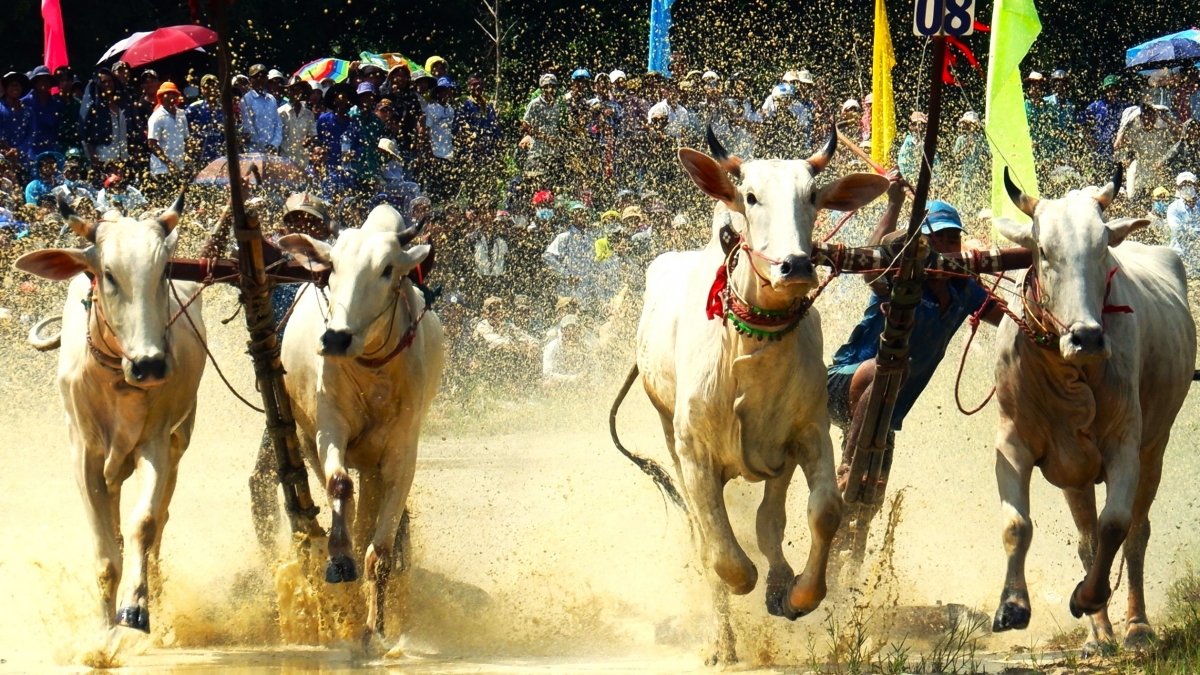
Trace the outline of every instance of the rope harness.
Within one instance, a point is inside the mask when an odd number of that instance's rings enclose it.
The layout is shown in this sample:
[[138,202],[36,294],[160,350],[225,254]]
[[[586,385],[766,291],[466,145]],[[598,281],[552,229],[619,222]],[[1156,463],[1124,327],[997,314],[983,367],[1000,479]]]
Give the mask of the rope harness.
[[722,246],[725,251],[725,259],[717,272],[706,303],[706,315],[710,321],[721,316],[723,323],[732,323],[735,331],[744,336],[759,340],[778,341],[794,330],[807,315],[809,310],[826,287],[839,273],[835,267],[813,293],[795,300],[788,309],[775,310],[758,307],[746,301],[729,281],[731,275],[738,265],[738,251],[746,251],[748,264],[751,270],[761,281],[763,287],[771,285],[770,280],[761,273],[752,260],[756,257],[773,264],[781,263],[749,247],[743,236],[737,234],[727,223],[720,232]]

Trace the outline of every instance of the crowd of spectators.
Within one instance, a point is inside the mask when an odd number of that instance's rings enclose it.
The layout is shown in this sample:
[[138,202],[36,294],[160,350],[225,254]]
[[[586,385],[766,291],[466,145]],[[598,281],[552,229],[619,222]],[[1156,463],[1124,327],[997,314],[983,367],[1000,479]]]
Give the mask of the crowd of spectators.
[[[695,189],[675,158],[679,147],[703,148],[708,127],[731,153],[746,158],[806,158],[835,125],[866,150],[871,146],[872,97],[836,99],[808,69],[787,70],[764,96],[744,74],[693,69],[684,55],[673,56],[669,73],[547,67],[509,114],[500,115],[483,76],[469,73],[460,89],[453,65],[438,56],[385,70],[369,62],[353,63],[345,82],[303,80],[260,63],[233,77],[235,131],[242,152],[293,167],[279,201],[298,191],[319,202],[338,226],[356,226],[374,204],[391,203],[424,227],[438,254],[432,285],[441,286],[452,351],[464,364],[494,354],[492,376],[512,382],[540,371],[546,388],[587,377],[596,354],[630,340],[646,264],[663,251],[700,247],[711,237],[709,201]],[[153,68],[134,69],[118,61],[82,81],[67,67],[3,75],[0,102],[0,238],[7,245],[52,213],[58,194],[92,217],[114,209],[132,215],[167,202],[168,197],[226,151],[218,77],[192,75],[165,82]],[[1191,275],[1200,270],[1200,215],[1193,171],[1200,160],[1200,69],[1186,67],[1144,78],[1107,77],[1092,102],[1082,97],[1064,70],[1026,75],[1027,112],[1041,191],[1046,195],[1105,180],[1115,159],[1128,164],[1127,194],[1134,204],[1164,219],[1172,246],[1182,253]],[[933,195],[957,205],[970,234],[985,239],[991,180],[986,122],[973,110],[958,110],[957,123],[934,168]],[[902,174],[915,182],[927,117],[914,110],[891,152]],[[852,225],[839,235],[850,244],[864,243]],[[839,171],[855,165],[843,154]]]

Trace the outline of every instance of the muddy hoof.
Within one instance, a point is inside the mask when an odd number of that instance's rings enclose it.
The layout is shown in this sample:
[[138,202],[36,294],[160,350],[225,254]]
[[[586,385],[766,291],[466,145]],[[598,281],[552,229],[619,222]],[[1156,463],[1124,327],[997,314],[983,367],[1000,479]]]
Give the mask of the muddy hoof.
[[1022,630],[1028,627],[1031,615],[1031,609],[1010,601],[1002,602],[995,614],[993,624],[993,632],[1001,632],[1011,630]]
[[1083,646],[1081,650],[1081,657],[1085,659],[1096,657],[1106,657],[1115,655],[1117,650],[1115,642],[1111,642],[1106,640],[1088,640]]
[[325,573],[325,578],[326,582],[332,584],[350,582],[356,581],[358,577],[354,561],[348,556],[339,554],[337,555],[332,555],[327,562]]
[[1077,619],[1086,614],[1090,615],[1105,608],[1111,595],[1111,590],[1106,589],[1101,598],[1098,598],[1094,604],[1088,605],[1080,603],[1077,599],[1084,582],[1081,581],[1076,587],[1072,593],[1069,600],[1069,609],[1072,615]]
[[1144,651],[1150,647],[1156,639],[1156,635],[1148,623],[1136,622],[1128,624],[1122,646],[1126,651]]
[[117,624],[126,627],[146,633],[150,633],[149,614],[149,610],[135,605],[122,608],[117,615]]

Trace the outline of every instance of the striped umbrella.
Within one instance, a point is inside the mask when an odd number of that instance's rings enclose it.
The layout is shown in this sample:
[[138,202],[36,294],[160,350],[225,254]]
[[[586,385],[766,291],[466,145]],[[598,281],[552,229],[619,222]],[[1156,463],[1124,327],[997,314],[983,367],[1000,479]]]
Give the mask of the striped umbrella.
[[299,79],[319,82],[329,78],[338,83],[345,81],[350,76],[350,62],[341,59],[329,58],[322,58],[309,63],[299,69],[295,74]]

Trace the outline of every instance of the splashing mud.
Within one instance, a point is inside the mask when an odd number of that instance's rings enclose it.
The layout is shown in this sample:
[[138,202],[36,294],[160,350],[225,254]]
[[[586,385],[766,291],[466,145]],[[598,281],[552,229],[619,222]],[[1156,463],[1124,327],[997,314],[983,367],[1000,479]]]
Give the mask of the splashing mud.
[[[386,644],[378,646],[416,672],[614,671],[704,672],[701,654],[712,627],[710,602],[684,518],[610,445],[604,415],[627,362],[614,360],[596,388],[550,399],[538,393],[508,394],[470,405],[439,401],[423,439],[412,501],[412,560],[389,590]],[[17,319],[1,325],[0,426],[6,433],[0,504],[8,524],[0,569],[0,672],[36,672],[54,664],[183,672],[216,664],[249,672],[281,672],[302,663],[345,669],[381,662],[360,648],[362,592],[356,583],[332,589],[322,581],[323,542],[313,541],[309,561],[264,561],[251,525],[248,481],[262,431],[262,419],[233,400],[210,369],[202,382],[196,436],[184,459],[162,547],[162,592],[152,605],[151,636],[100,630],[90,537],[68,456],[63,415],[52,380],[56,354],[39,354],[22,344],[24,329]],[[918,645],[956,612],[990,614],[998,596],[1004,567],[993,474],[994,407],[967,419],[953,409],[953,360],[948,358],[898,437],[890,501],[874,524],[863,574],[833,589],[822,613],[791,623],[765,614],[761,589],[731,601],[740,654],[750,667],[803,667],[828,652],[827,622],[847,626],[857,611],[877,654],[904,639]],[[1028,632],[986,637],[982,646],[997,651],[1038,644],[1076,624],[1067,611],[1067,594],[1080,577],[1071,519],[1060,495],[1039,478],[1033,488],[1036,536],[1027,567],[1034,613]],[[1167,457],[1146,570],[1151,617],[1160,612],[1174,569],[1200,552],[1200,529],[1189,477],[1200,470],[1196,398],[1189,399],[1179,418]],[[214,354],[240,392],[254,391],[241,327],[217,321],[231,314],[237,300],[229,289],[212,289],[205,306]],[[838,279],[821,306],[828,353],[847,335],[866,299],[861,281]],[[622,436],[634,451],[662,460],[667,457],[656,414],[636,387],[619,419]],[[761,487],[736,481],[726,492],[735,531],[760,569],[766,568],[753,544],[754,516]],[[804,481],[793,483],[785,550],[797,565],[807,548]],[[984,328],[972,349],[963,390],[969,400],[985,392],[990,381],[990,332]],[[138,495],[133,482],[122,496],[125,513]],[[326,524],[325,501],[314,488]]]

